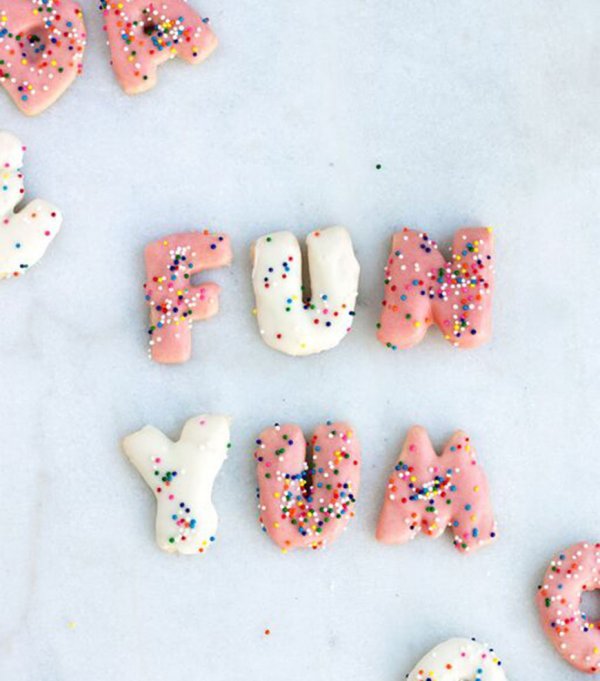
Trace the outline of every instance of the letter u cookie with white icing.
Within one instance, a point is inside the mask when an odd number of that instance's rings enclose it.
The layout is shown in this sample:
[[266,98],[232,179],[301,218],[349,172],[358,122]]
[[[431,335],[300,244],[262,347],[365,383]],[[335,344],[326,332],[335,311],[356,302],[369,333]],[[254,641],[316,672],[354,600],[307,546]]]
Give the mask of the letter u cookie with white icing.
[[229,419],[223,416],[201,415],[187,421],[177,442],[172,441],[156,428],[148,426],[124,439],[123,448],[126,455],[152,490],[157,501],[156,524],[156,541],[160,548],[171,553],[193,554],[202,553],[215,541],[219,517],[212,502],[212,492],[214,481],[226,458],[230,444]]
[[60,98],[82,71],[83,56],[86,44],[86,32],[81,6],[71,0],[0,0],[0,82],[20,110],[27,115],[38,115]]
[[407,681],[507,681],[501,662],[494,650],[473,640],[456,638],[447,641],[437,646],[421,659],[407,677]]
[[25,149],[20,141],[10,133],[0,131],[0,279],[21,276],[40,260],[62,226],[62,216],[58,208],[47,202],[37,198],[15,213],[15,207],[24,199],[24,178],[21,168],[23,164],[23,154]]
[[295,236],[289,232],[277,232],[262,237],[253,245],[253,270],[252,277],[256,303],[256,313],[261,336],[267,345],[285,354],[299,356],[315,354],[336,347],[351,329],[355,311],[360,268],[354,253],[350,235],[342,226],[311,232],[306,239],[311,295],[307,297],[302,284],[302,256],[300,246]]
[[218,42],[207,21],[194,11],[185,0],[101,0],[100,7],[103,13],[114,72],[123,90],[129,94],[139,94],[152,88],[156,85],[158,66],[178,56],[192,65],[202,62],[213,52]]
[[435,323],[452,346],[463,348],[475,348],[488,341],[492,330],[492,298],[494,281],[493,238],[491,228],[462,228],[455,233],[451,258],[447,262],[438,249],[438,244],[425,233],[407,229],[394,235],[391,252],[385,270],[385,296],[377,335],[381,343],[393,350],[410,348],[421,342],[431,325]]
[[487,479],[468,436],[459,430],[445,445],[442,455],[438,457],[424,428],[417,426],[410,429],[399,459],[388,482],[385,499],[378,523],[377,536],[379,541],[389,544],[401,544],[413,539],[420,533],[438,539],[448,527],[452,532],[456,549],[463,553],[475,551],[496,539],[496,528]]
[[293,424],[277,425],[262,432],[256,442],[254,457],[257,463],[260,521],[262,528],[281,549],[284,553],[295,548],[324,548],[334,542],[344,530],[353,515],[353,509],[359,491],[361,456],[360,444],[351,426],[344,422],[328,423],[316,427],[308,447],[300,426]]

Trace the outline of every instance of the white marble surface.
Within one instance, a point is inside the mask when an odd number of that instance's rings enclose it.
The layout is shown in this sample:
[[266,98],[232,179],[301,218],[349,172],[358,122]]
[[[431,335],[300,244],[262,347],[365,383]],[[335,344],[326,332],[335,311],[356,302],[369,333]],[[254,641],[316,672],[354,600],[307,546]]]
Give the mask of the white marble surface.
[[[131,100],[120,92],[110,72],[96,0],[85,1],[90,38],[85,75],[53,109],[34,121],[21,116],[4,95],[0,100],[1,124],[27,142],[28,196],[41,196],[63,207],[66,225],[42,263],[20,281],[0,282],[0,463],[0,580],[0,678],[4,681],[77,681],[195,679],[210,681],[364,681],[399,681],[431,646],[450,636],[474,635],[497,646],[510,678],[573,681],[581,676],[559,658],[541,633],[532,599],[552,553],[580,539],[600,539],[598,461],[600,341],[598,286],[600,187],[600,4],[595,0],[303,0],[193,0],[211,19],[223,45],[205,66],[166,65],[156,91]],[[447,243],[457,225],[480,223],[497,226],[498,282],[494,342],[475,352],[456,352],[433,331],[419,348],[403,354],[388,353],[374,339],[388,239],[397,225],[421,226]],[[260,531],[256,520],[253,440],[259,430],[277,420],[294,419],[308,430],[327,417],[351,419],[364,444],[363,488],[355,521],[329,553],[282,556]],[[303,360],[280,356],[260,343],[252,313],[248,250],[254,237],[279,227],[303,232],[336,222],[350,228],[363,269],[356,329],[336,351]],[[468,558],[455,554],[449,538],[390,549],[375,543],[374,527],[386,479],[409,425],[426,424],[438,446],[456,426],[470,431],[491,480],[502,535],[496,545]],[[234,447],[215,488],[221,523],[218,545],[203,559],[162,555],[153,542],[154,500],[119,449],[119,438],[149,422],[176,437],[185,418],[205,410],[232,414]],[[142,250],[147,241],[174,229],[216,226],[233,236],[235,266],[214,276],[224,287],[220,317],[195,327],[193,361],[182,367],[153,366],[146,358]]]

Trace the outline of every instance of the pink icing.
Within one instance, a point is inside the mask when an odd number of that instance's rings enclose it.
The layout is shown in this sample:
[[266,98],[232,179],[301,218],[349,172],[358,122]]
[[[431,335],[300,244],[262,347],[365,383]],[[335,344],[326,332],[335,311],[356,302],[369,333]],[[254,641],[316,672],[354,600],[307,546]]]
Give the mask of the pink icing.
[[82,70],[82,60],[86,42],[86,35],[82,10],[78,4],[69,0],[0,0],[0,82],[22,112],[28,115],[36,115],[50,106],[65,92]]
[[391,349],[407,349],[419,343],[433,323],[438,326],[447,340],[457,347],[474,348],[488,341],[491,336],[493,277],[493,239],[491,228],[464,228],[455,233],[451,260],[446,262],[437,245],[428,235],[407,228],[393,236],[391,253],[385,269],[385,293],[378,334],[379,341]]
[[476,454],[468,436],[458,430],[446,444],[442,454],[438,457],[424,428],[417,426],[410,429],[397,464],[388,482],[386,496],[377,526],[377,540],[389,544],[400,544],[412,539],[421,532],[433,538],[441,536],[447,528],[451,528],[454,536],[454,545],[461,552],[473,551],[491,542],[496,536],[496,529],[486,476],[478,463]]
[[596,673],[600,671],[600,622],[591,622],[581,610],[582,592],[600,589],[600,543],[579,543],[556,555],[550,564],[537,595],[537,603],[544,630],[556,649],[565,660],[581,671],[589,673]]
[[179,363],[187,361],[191,355],[191,327],[193,321],[208,319],[218,313],[220,287],[212,282],[195,286],[190,283],[192,275],[206,270],[225,266],[231,264],[232,254],[229,236],[204,232],[191,232],[171,235],[150,244],[145,249],[147,280],[144,285],[147,302],[150,308],[150,352],[153,360],[163,363]]
[[310,443],[310,451],[307,457],[307,445],[300,427],[293,424],[277,425],[262,432],[257,441],[257,448],[254,454],[257,464],[260,506],[260,521],[264,530],[283,551],[298,548],[323,548],[337,539],[353,515],[353,508],[359,489],[361,456],[359,443],[350,426],[344,422],[328,423],[317,427]]
[[170,59],[177,56],[192,64],[200,63],[210,55],[217,45],[217,39],[205,20],[190,8],[185,0],[102,0],[101,5],[105,21],[113,68],[117,78],[123,89],[130,94],[140,93],[150,89],[156,84],[158,66]]

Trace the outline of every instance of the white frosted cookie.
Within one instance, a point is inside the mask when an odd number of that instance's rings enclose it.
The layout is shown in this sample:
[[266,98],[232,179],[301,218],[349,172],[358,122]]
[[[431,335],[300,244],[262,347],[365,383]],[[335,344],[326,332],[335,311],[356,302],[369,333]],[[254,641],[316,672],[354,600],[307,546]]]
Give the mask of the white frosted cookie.
[[302,257],[300,245],[291,232],[276,232],[259,238],[253,247],[253,283],[260,334],[267,345],[283,353],[296,356],[315,354],[336,347],[351,329],[355,311],[360,268],[354,253],[350,235],[342,226],[311,232],[306,239],[311,292],[310,298],[304,294],[302,280]]
[[459,638],[455,638],[438,645],[423,657],[407,677],[407,681],[507,681],[499,659],[492,649],[473,640]]
[[16,214],[15,208],[23,199],[24,191],[24,177],[21,171],[24,149],[22,143],[13,135],[7,132],[0,132],[0,279],[19,276],[25,273],[42,258],[48,247],[61,228],[62,216],[59,210],[51,204],[40,199],[34,200]]
[[229,419],[223,416],[201,415],[187,421],[177,442],[173,442],[159,430],[150,425],[124,438],[123,447],[126,455],[153,491],[157,502],[156,525],[156,540],[159,547],[167,552],[189,554],[203,553],[215,539],[218,523],[218,516],[212,501],[212,492],[214,481],[226,458],[230,442]]

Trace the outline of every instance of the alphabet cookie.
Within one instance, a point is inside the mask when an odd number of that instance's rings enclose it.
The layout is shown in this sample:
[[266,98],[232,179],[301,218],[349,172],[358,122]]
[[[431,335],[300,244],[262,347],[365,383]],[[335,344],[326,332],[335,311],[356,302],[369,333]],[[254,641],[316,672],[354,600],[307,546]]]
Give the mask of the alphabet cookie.
[[456,231],[451,259],[446,262],[437,245],[427,234],[406,228],[393,236],[391,252],[385,270],[385,296],[377,335],[381,343],[392,350],[409,348],[421,342],[431,325],[436,324],[450,343],[459,348],[473,348],[489,341],[492,329],[492,302],[494,269],[493,256],[493,240],[491,228],[466,228]]
[[455,547],[462,552],[471,552],[495,540],[496,528],[486,475],[478,463],[476,454],[468,436],[458,430],[446,444],[442,455],[438,457],[424,428],[417,426],[410,429],[397,464],[388,482],[387,491],[377,528],[377,540],[389,544],[401,544],[413,539],[421,532],[433,538],[441,536],[448,527],[452,530]]
[[600,673],[600,623],[590,621],[581,608],[582,593],[600,589],[600,543],[587,543],[583,542],[570,547],[554,557],[549,566],[537,595],[537,604],[544,631],[560,655],[570,664],[582,672],[591,673]]
[[129,94],[139,94],[152,88],[156,85],[158,65],[178,56],[189,63],[196,64],[205,60],[217,46],[217,38],[209,27],[208,22],[191,9],[186,0],[101,0],[100,7],[103,13],[114,72],[123,90]]
[[156,525],[156,541],[160,548],[171,553],[191,554],[202,553],[215,541],[218,522],[218,516],[211,499],[214,481],[226,458],[230,440],[229,419],[223,416],[201,415],[187,421],[177,442],[172,441],[156,428],[148,426],[124,439],[123,448],[126,455],[153,491],[157,502]]
[[300,427],[294,424],[278,425],[263,431],[257,440],[254,456],[257,463],[260,521],[263,529],[284,552],[296,548],[323,548],[334,542],[346,527],[351,517],[359,489],[361,456],[359,443],[350,425],[342,422],[328,423],[317,427],[311,440],[308,455],[306,442]]
[[23,199],[24,191],[24,177],[21,170],[25,148],[17,138],[8,132],[0,132],[0,279],[20,276],[24,274],[41,259],[50,244],[61,228],[62,216],[59,210],[51,204],[38,198],[34,200],[16,214],[14,209]]
[[195,286],[191,284],[191,276],[202,271],[229,265],[233,259],[229,237],[223,234],[212,234],[206,231],[173,234],[151,243],[145,249],[147,280],[144,285],[146,301],[150,309],[150,326],[149,331],[150,355],[153,360],[163,363],[183,363],[191,357],[191,330],[193,321],[206,320],[218,313],[220,287],[212,282]]
[[69,87],[82,71],[82,64],[86,41],[86,33],[81,6],[70,0],[0,0],[0,82],[20,110],[27,115],[39,114],[54,103]]
[[303,293],[302,276],[302,256],[300,246],[295,236],[289,232],[279,232],[261,237],[253,246],[253,284],[256,300],[256,312],[261,336],[267,345],[285,354],[297,356],[317,353],[336,347],[351,329],[355,311],[360,267],[355,257],[349,233],[342,226],[314,231],[306,238],[312,295],[308,297]]
[[492,649],[473,640],[455,638],[440,644],[423,657],[407,677],[407,681],[507,681],[501,661]]

